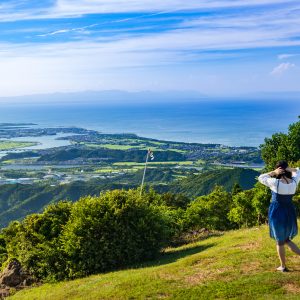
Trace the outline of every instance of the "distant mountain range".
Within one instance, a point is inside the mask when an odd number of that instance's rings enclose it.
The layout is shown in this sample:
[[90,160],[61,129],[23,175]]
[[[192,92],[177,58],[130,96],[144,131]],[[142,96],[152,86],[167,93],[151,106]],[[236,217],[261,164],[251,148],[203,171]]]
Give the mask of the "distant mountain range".
[[106,90],[102,91],[92,91],[78,92],[64,93],[42,94],[31,95],[12,97],[0,97],[0,103],[34,103],[32,104],[41,103],[89,103],[93,103],[97,102],[102,103],[122,102],[126,101],[126,103],[152,102],[188,100],[191,101],[208,98],[208,96],[194,91],[170,91],[160,92],[148,91],[130,92],[118,90]]
[[223,99],[236,99],[243,100],[241,99],[254,100],[279,100],[281,99],[300,100],[300,91],[270,92],[259,92],[228,96],[211,96],[195,91],[145,91],[131,92],[119,90],[105,90],[101,91],[68,92],[64,93],[40,94],[11,97],[0,97],[0,103],[26,103],[30,104],[43,103],[66,103],[117,103],[126,101],[126,103],[142,103],[149,102],[153,103],[158,102],[189,101],[198,101],[208,99],[220,100]]

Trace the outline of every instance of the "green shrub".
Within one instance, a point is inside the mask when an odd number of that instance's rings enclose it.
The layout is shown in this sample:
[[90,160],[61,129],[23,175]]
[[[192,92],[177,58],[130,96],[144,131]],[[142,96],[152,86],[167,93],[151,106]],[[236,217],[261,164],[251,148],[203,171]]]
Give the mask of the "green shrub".
[[232,223],[236,223],[239,227],[247,227],[252,226],[256,224],[255,210],[252,204],[253,193],[253,189],[251,190],[244,191],[238,193],[232,197],[232,205],[230,210],[228,214],[228,218]]
[[68,257],[68,277],[72,278],[105,271],[121,268],[125,266],[153,258],[158,254],[162,247],[166,245],[170,237],[170,216],[166,213],[167,209],[163,206],[157,203],[159,199],[152,193],[140,197],[138,190],[114,190],[101,195],[98,197],[84,197],[74,204],[70,219],[66,225],[61,238],[63,249]]
[[269,188],[265,186],[258,182],[253,190],[253,198],[248,200],[252,201],[252,205],[254,209],[255,213],[256,222],[255,225],[259,225],[267,223],[268,219],[268,209],[270,204],[271,196],[271,192]]
[[231,202],[231,194],[225,191],[224,187],[216,186],[212,192],[208,195],[199,197],[192,201],[188,207],[186,211],[185,222],[185,229],[190,229],[205,228],[215,230],[224,230],[232,228],[232,223],[228,220],[227,215],[229,213]]
[[49,205],[42,214],[33,214],[26,217],[22,223],[17,221],[11,222],[7,228],[3,229],[3,235],[6,242],[6,247],[9,259],[10,258],[16,257],[26,269],[36,277],[40,279],[55,280],[59,280],[65,278],[65,271],[66,257],[61,250],[61,243],[59,238],[64,226],[68,220],[71,212],[72,202],[62,201],[56,204]]
[[3,263],[7,260],[7,256],[6,243],[3,235],[1,233],[0,235],[0,269],[1,271],[1,267]]
[[8,227],[3,230],[3,238],[0,237],[0,259],[2,250],[4,259],[17,258],[26,269],[37,278],[49,281],[54,281],[82,276],[95,273],[116,269],[154,258],[169,241],[178,228],[174,214],[177,210],[170,210],[164,203],[160,195],[151,190],[140,197],[140,190],[115,190],[102,194],[98,197],[86,197],[73,204],[70,202],[64,201],[48,206],[42,214],[33,214],[28,216],[21,222],[15,221],[10,223]]
[[175,194],[168,192],[161,195],[162,199],[168,207],[179,208],[186,209],[187,206],[191,201],[192,200],[183,194]]

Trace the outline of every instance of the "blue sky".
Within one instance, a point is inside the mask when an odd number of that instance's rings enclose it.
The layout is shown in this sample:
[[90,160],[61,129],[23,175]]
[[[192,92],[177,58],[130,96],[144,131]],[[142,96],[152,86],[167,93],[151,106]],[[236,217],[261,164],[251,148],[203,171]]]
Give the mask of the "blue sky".
[[151,90],[156,91],[179,90],[194,90],[204,94],[221,96],[226,95],[265,92],[300,91],[300,1],[264,0],[143,0],[45,0],[41,1],[17,0],[0,0],[0,86],[1,96],[8,96],[44,93],[118,89],[129,91]]

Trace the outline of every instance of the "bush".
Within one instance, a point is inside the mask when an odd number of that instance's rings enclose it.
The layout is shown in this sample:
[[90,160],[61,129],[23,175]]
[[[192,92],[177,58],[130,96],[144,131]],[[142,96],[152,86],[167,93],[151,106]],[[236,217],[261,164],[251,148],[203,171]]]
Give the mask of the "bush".
[[240,192],[233,196],[232,201],[232,206],[228,214],[228,218],[232,223],[236,223],[239,227],[246,227],[255,225],[256,223],[255,211],[251,201],[253,197],[253,188],[252,190],[248,190],[246,191]]
[[251,199],[253,207],[255,211],[255,215],[256,221],[255,225],[260,225],[268,222],[268,209],[270,204],[271,196],[271,192],[269,188],[265,186],[258,182],[253,190],[253,198]]
[[3,237],[0,236],[0,259],[16,258],[20,261],[24,268],[37,278],[52,281],[78,277],[100,272],[116,269],[146,260],[154,258],[169,241],[178,229],[177,218],[177,211],[169,209],[159,195],[152,190],[140,197],[139,190],[116,190],[103,193],[98,197],[86,197],[73,204],[70,202],[64,201],[48,206],[42,214],[33,214],[26,217],[23,222],[13,221],[7,228],[3,229]]
[[190,198],[182,194],[175,194],[168,192],[161,195],[162,199],[165,203],[168,206],[174,208],[179,208],[186,209],[187,205],[191,202]]
[[61,243],[59,237],[63,229],[63,227],[67,222],[71,212],[72,202],[62,201],[56,204],[49,205],[42,214],[33,214],[26,217],[23,222],[13,221],[7,228],[3,229],[3,235],[6,242],[6,247],[9,258],[17,258],[25,268],[37,278],[51,280],[59,280],[65,278],[65,271],[66,257],[61,250]]
[[195,200],[191,202],[186,211],[185,222],[185,229],[194,229],[205,228],[215,230],[224,230],[232,228],[232,223],[228,220],[227,215],[229,213],[231,202],[231,194],[225,191],[224,187],[216,186],[212,192],[208,195],[199,197]]
[[73,207],[70,219],[66,225],[61,238],[63,249],[68,257],[67,270],[67,277],[72,278],[78,277],[119,268],[153,258],[158,254],[162,247],[166,245],[170,237],[170,216],[166,213],[167,209],[159,203],[158,198],[147,195],[141,198],[137,190],[114,190],[101,195],[98,197],[85,197],[76,202]]
[[0,270],[2,265],[6,260],[7,258],[7,256],[6,243],[3,235],[1,233],[0,236]]
[[267,223],[268,217],[268,208],[270,204],[271,194],[270,189],[258,182],[253,189],[239,192],[233,196],[232,201],[232,205],[228,217],[231,222],[236,224],[239,227],[249,227],[263,224]]

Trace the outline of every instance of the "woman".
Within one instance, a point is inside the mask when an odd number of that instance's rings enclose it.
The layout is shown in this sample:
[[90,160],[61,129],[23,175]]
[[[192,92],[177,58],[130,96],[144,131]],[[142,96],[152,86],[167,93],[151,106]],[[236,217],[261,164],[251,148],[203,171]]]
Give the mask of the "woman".
[[269,220],[270,236],[276,240],[277,244],[277,250],[281,265],[276,269],[283,272],[287,271],[285,261],[285,244],[294,252],[300,256],[300,249],[290,240],[298,234],[297,219],[295,208],[292,202],[292,198],[296,191],[300,178],[300,172],[299,168],[289,168],[287,162],[283,161],[278,162],[274,171],[260,175],[258,179],[261,183],[269,187],[272,193],[272,200],[269,209]]

